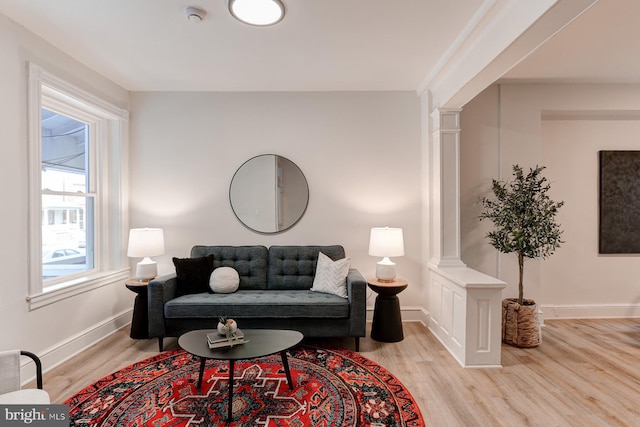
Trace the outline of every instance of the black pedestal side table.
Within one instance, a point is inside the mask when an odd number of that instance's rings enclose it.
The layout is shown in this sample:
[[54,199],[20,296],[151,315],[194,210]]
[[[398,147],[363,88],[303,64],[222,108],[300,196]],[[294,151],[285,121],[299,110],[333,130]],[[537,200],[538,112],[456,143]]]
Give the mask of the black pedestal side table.
[[149,338],[148,325],[148,281],[140,281],[137,279],[130,279],[125,282],[126,287],[137,294],[135,298],[131,326],[130,337],[134,339],[145,339]]
[[371,332],[371,338],[377,341],[384,342],[398,342],[404,340],[399,300],[400,299],[396,296],[408,286],[408,281],[403,279],[396,279],[392,282],[382,282],[376,279],[372,279],[368,280],[368,286],[378,294],[375,301],[373,320]]

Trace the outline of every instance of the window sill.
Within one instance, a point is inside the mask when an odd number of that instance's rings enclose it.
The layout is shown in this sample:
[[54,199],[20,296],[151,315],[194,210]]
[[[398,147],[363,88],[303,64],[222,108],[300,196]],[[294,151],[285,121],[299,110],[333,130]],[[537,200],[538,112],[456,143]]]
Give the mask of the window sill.
[[111,284],[124,281],[128,278],[130,274],[129,269],[123,269],[119,270],[96,273],[92,275],[79,278],[64,283],[65,286],[38,294],[27,296],[26,299],[29,305],[29,311],[34,310],[77,295],[86,292]]

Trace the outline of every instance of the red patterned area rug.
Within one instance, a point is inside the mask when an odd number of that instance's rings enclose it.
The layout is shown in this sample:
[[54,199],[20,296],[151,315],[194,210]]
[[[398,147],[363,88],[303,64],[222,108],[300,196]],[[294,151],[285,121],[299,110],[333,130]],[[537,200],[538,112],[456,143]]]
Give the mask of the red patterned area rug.
[[101,379],[64,402],[69,405],[71,425],[80,426],[288,426],[292,427],[321,426],[327,427],[344,426],[425,426],[418,405],[402,383],[383,367],[355,352],[341,349],[324,349],[300,345],[290,351],[289,362],[294,388],[289,390],[280,355],[235,362],[234,378],[233,422],[227,425],[228,361],[207,361],[201,392],[196,387],[200,361],[182,350],[168,351],[134,364]]

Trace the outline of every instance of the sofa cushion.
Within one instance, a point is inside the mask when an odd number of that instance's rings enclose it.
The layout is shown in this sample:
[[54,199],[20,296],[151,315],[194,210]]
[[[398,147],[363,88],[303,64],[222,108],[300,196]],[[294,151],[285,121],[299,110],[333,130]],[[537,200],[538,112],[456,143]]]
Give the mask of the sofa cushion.
[[345,252],[343,247],[339,245],[331,246],[271,246],[268,251],[269,261],[269,273],[267,289],[290,290],[307,290],[311,289],[315,275],[317,263],[318,255],[321,251],[334,261],[336,261],[345,257]]
[[176,295],[181,295],[205,292],[210,292],[209,283],[209,279],[213,269],[213,256],[205,256],[194,258],[172,258],[176,271],[177,284]]
[[222,266],[234,268],[238,272],[240,281],[239,285],[239,289],[266,289],[267,279],[267,248],[263,246],[194,246],[191,251],[191,257],[199,257],[213,255],[213,265],[214,269]]
[[209,283],[210,289],[215,293],[231,293],[236,291],[239,286],[239,276],[237,271],[230,267],[219,267],[212,272]]
[[348,298],[346,283],[346,278],[349,272],[350,258],[344,258],[340,260],[333,261],[320,251],[317,264],[316,273],[311,290],[315,292],[320,292],[333,294],[344,298]]
[[165,318],[217,318],[223,316],[234,318],[242,329],[241,318],[294,318],[298,317],[321,318],[349,318],[349,312],[350,308],[348,300],[331,294],[319,293],[308,290],[285,290],[281,291],[263,290],[240,290],[230,294],[209,294],[205,293],[185,295],[171,300],[165,303]]

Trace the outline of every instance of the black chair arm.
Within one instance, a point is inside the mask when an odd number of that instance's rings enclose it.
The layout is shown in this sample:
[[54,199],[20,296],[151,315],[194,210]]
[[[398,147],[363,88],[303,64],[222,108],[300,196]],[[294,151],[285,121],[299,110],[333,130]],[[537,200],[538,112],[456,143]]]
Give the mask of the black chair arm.
[[34,362],[36,366],[36,378],[37,388],[39,389],[43,389],[43,381],[42,368],[42,364],[38,356],[31,352],[25,351],[20,351],[20,354],[28,357],[32,359]]

